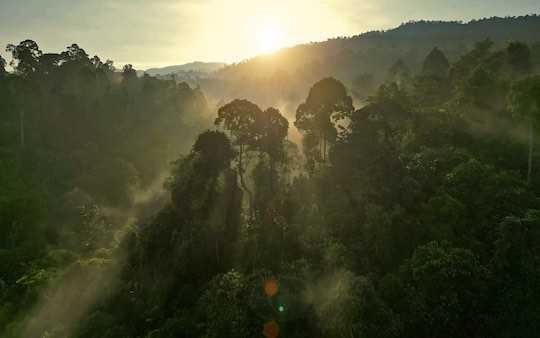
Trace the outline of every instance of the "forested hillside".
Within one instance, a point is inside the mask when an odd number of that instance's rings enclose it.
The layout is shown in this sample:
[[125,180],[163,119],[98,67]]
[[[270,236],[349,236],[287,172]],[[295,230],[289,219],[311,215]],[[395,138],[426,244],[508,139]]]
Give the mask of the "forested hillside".
[[[7,328],[14,319],[22,320],[29,310],[45,298],[42,289],[64,272],[66,267],[92,265],[95,250],[101,249],[100,259],[105,259],[110,246],[127,224],[120,226],[114,222],[132,222],[133,217],[150,212],[152,199],[160,197],[155,191],[169,171],[169,162],[183,152],[188,151],[194,137],[210,125],[207,104],[202,92],[186,85],[145,76],[138,78],[130,65],[124,66],[122,72],[115,72],[112,61],[103,62],[96,56],[90,59],[83,49],[74,44],[62,53],[43,53],[34,41],[26,40],[17,45],[7,45],[13,56],[12,65],[17,73],[11,74],[4,71],[5,61],[1,60],[0,87],[0,251],[0,331],[6,330],[5,337],[18,337]],[[103,214],[101,209],[107,209],[106,215],[114,215],[114,221]]]
[[[500,45],[484,37],[450,60],[438,43],[421,55],[417,72],[396,58],[379,87],[369,75],[358,79],[353,91],[337,77],[321,76],[311,81],[292,110],[279,109],[281,101],[256,100],[238,89],[234,98],[209,108],[202,88],[148,76],[138,77],[130,65],[115,73],[112,62],[89,57],[76,43],[60,53],[43,53],[32,39],[7,47],[13,56],[14,74],[0,71],[0,337],[78,337],[418,337],[535,337],[540,330],[540,163],[537,148],[540,108],[540,58],[534,41],[510,41]],[[288,136],[296,129],[302,140],[295,144]],[[322,75],[306,68],[309,79]],[[291,102],[285,91],[281,100]],[[351,65],[350,73],[362,72]]]
[[[502,48],[510,41],[520,41],[531,45],[533,57],[540,58],[540,16],[532,15],[521,17],[487,18],[466,23],[437,21],[423,21],[409,22],[390,30],[369,32],[351,37],[343,37],[280,49],[271,54],[258,56],[224,67],[215,73],[198,75],[177,73],[177,82],[185,81],[192,86],[200,86],[210,100],[228,102],[240,95],[260,104],[277,106],[286,112],[294,111],[312,84],[323,77],[334,77],[342,82],[349,89],[357,105],[364,104],[368,95],[372,95],[380,84],[391,82],[388,71],[399,59],[411,74],[417,74],[421,69],[424,57],[436,46],[443,51],[450,62],[454,62],[463,54],[472,48],[477,41],[490,38],[496,48]],[[171,79],[168,75],[161,78]]]

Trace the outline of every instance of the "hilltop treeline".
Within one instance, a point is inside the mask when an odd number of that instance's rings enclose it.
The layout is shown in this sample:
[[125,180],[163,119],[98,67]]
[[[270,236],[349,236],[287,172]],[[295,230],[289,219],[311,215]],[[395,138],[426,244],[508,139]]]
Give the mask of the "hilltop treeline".
[[[323,77],[334,77],[342,82],[353,94],[358,91],[358,79],[363,80],[367,74],[373,83],[371,87],[367,86],[362,87],[362,95],[352,96],[359,103],[365,104],[365,95],[373,95],[378,86],[386,82],[389,68],[398,60],[402,60],[413,75],[420,72],[424,58],[435,45],[443,51],[450,62],[455,62],[462,55],[474,47],[475,42],[489,37],[494,43],[494,48],[502,48],[510,41],[519,41],[530,44],[532,57],[540,58],[540,17],[536,15],[519,17],[489,18],[469,22],[419,21],[405,23],[398,27],[384,31],[373,31],[350,37],[341,37],[280,49],[268,55],[262,55],[229,65],[212,74],[194,76],[177,73],[179,81],[185,81],[193,86],[199,85],[211,100],[228,102],[240,96],[259,103],[264,106],[277,105],[287,114],[295,110],[312,84]],[[294,119],[294,113],[287,116]]]
[[[239,97],[221,105],[212,116],[214,126],[195,136],[187,121],[205,107],[201,90],[149,77],[135,78],[129,64],[116,74],[107,63],[77,61],[82,49],[72,46],[48,72],[26,64],[14,53],[16,74],[3,74],[0,84],[10,92],[1,98],[3,124],[2,159],[1,231],[0,324],[6,337],[253,337],[454,337],[458,336],[532,337],[539,331],[540,263],[540,161],[536,149],[540,101],[539,62],[528,44],[515,41],[496,49],[490,39],[480,41],[452,63],[437,46],[423,57],[419,72],[410,71],[404,62],[396,59],[384,83],[365,99],[368,104],[357,110],[344,83],[330,76],[315,80],[288,121],[279,109]],[[169,194],[156,211],[125,228],[105,207],[128,211],[133,184],[143,188],[168,164],[166,144],[182,143],[187,136],[193,140],[192,150],[175,159],[164,185]],[[68,198],[75,187],[86,192],[94,203],[79,203]],[[299,146],[287,140],[288,131],[296,128],[303,138]],[[162,141],[153,143],[153,132],[163,134]],[[45,55],[35,51],[37,63]]]

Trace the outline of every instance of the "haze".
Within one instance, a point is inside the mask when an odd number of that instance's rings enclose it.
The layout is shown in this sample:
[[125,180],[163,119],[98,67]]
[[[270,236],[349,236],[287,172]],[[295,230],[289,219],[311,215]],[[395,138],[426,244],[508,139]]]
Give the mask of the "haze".
[[[0,0],[0,43],[4,46],[9,43],[16,44],[28,38],[37,42],[43,51],[58,51],[73,43],[77,43],[90,54],[112,59],[117,67],[130,62],[137,70],[185,63],[196,60],[209,61],[234,62],[272,51],[276,48],[341,36],[349,36],[372,30],[388,29],[410,20],[467,20],[493,16],[522,15],[540,12],[540,4],[537,0],[497,1],[433,0],[400,1],[396,0],[366,1],[348,0],[333,1],[325,0],[274,0],[270,1],[234,0],[229,1],[207,0],[158,0],[154,1],[130,0],[87,1],[75,0]],[[8,61],[11,57],[2,47],[1,54]]]

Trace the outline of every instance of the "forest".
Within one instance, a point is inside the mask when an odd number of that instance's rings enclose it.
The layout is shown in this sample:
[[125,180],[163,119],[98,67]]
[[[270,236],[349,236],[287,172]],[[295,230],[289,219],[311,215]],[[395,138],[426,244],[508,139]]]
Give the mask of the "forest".
[[77,43],[58,53],[44,53],[33,39],[7,45],[12,61],[0,60],[0,338],[44,338],[301,337],[536,337],[540,329],[540,160],[536,142],[540,128],[540,62],[538,42],[512,40],[497,44],[486,35],[450,59],[436,43],[416,61],[419,66],[412,69],[401,59],[395,59],[383,76],[367,74],[364,69],[349,68],[352,83],[323,72],[310,75],[306,91],[273,104],[242,95],[214,103],[202,87],[172,77],[139,76],[130,64],[116,70],[113,61],[90,56]]

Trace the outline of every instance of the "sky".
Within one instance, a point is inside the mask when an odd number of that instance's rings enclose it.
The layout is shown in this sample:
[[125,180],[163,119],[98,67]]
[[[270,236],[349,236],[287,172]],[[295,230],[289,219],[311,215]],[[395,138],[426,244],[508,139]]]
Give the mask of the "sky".
[[43,52],[63,52],[69,44],[76,43],[91,56],[97,55],[103,60],[112,59],[117,69],[128,63],[141,70],[198,61],[215,61],[231,63],[269,52],[273,49],[337,37],[357,35],[367,31],[391,29],[411,20],[449,20],[466,22],[475,19],[533,14],[540,14],[540,0],[317,0],[0,0],[0,53],[9,64],[11,57],[5,50],[7,43],[17,44],[26,39],[35,40]]

